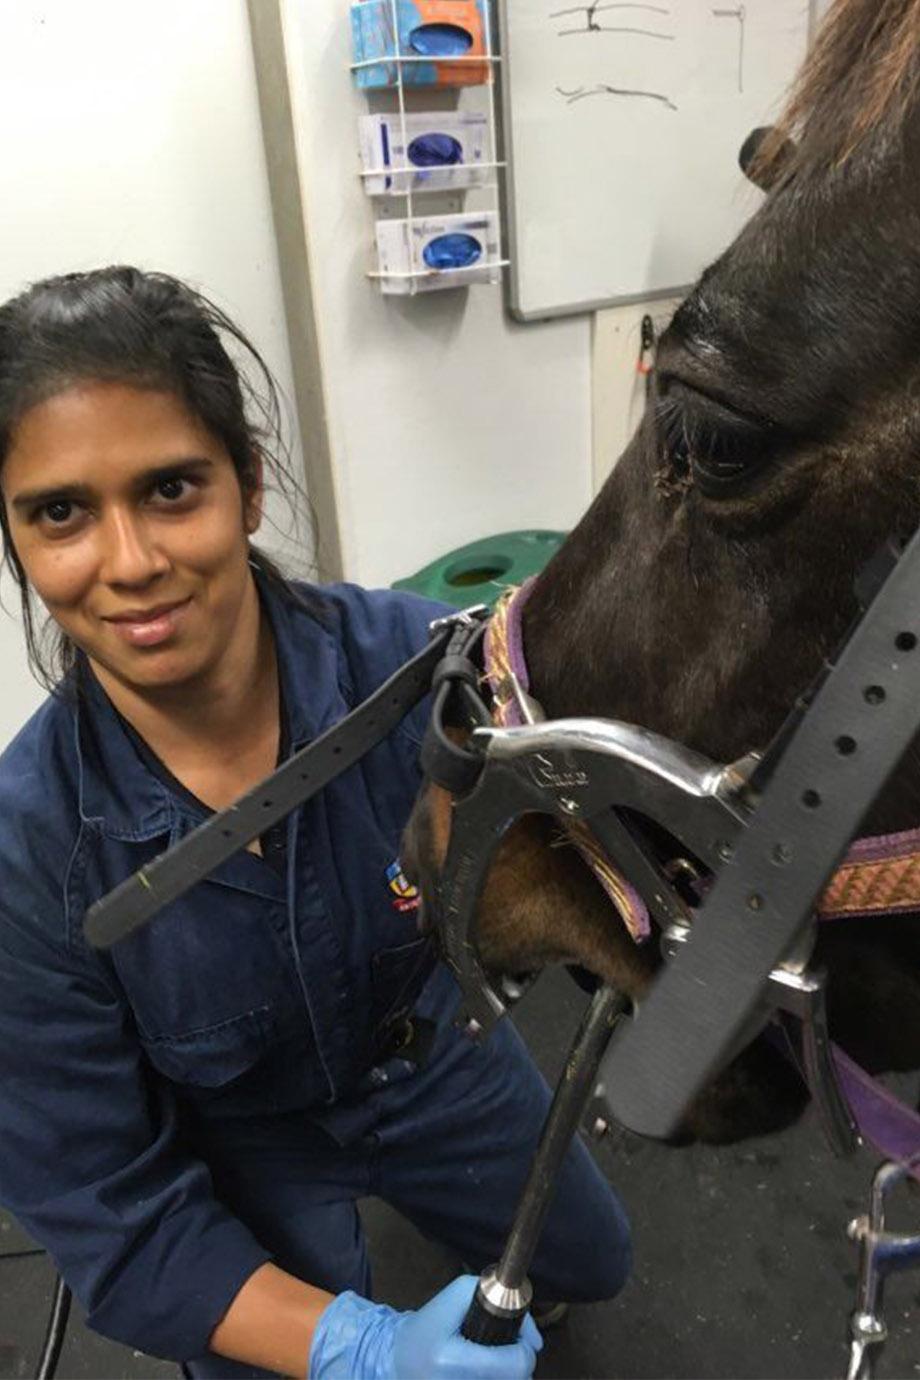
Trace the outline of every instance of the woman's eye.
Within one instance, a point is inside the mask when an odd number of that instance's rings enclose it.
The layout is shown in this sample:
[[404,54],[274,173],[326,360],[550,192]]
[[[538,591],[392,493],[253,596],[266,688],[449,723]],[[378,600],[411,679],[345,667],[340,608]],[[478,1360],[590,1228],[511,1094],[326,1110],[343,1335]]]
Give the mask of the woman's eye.
[[69,500],[54,500],[44,505],[39,514],[45,517],[54,525],[60,525],[67,522],[73,514],[74,506]]
[[191,488],[188,480],[181,476],[168,476],[156,481],[156,495],[171,502],[175,502],[185,497]]

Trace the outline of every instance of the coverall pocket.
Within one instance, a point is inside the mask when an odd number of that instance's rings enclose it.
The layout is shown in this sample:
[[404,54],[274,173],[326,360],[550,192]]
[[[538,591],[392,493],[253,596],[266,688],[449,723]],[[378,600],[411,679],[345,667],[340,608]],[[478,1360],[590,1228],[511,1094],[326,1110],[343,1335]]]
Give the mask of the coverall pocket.
[[285,904],[205,881],[168,906],[150,923],[113,948],[113,961],[135,1016],[139,1035],[157,1068],[169,1065],[211,1071],[199,1082],[208,1087],[225,1080],[216,1074],[225,1064],[244,1066],[254,1046],[267,1044],[270,1032],[290,1033],[303,1009],[293,961],[285,951]]
[[244,1074],[264,1056],[274,1042],[276,1032],[271,1007],[264,1006],[232,1019],[179,1036],[141,1039],[144,1050],[153,1066],[174,1083],[205,1089],[221,1088]]

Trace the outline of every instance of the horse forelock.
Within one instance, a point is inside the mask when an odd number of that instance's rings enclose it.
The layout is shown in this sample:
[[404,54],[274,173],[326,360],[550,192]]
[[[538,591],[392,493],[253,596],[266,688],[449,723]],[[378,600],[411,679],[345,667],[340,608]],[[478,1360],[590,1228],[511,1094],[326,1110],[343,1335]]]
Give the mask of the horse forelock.
[[920,92],[920,0],[835,0],[825,17],[810,54],[800,72],[783,113],[753,159],[750,176],[763,186],[825,176],[828,168],[846,165],[859,153],[871,158],[871,150],[887,146],[901,135],[917,109]]

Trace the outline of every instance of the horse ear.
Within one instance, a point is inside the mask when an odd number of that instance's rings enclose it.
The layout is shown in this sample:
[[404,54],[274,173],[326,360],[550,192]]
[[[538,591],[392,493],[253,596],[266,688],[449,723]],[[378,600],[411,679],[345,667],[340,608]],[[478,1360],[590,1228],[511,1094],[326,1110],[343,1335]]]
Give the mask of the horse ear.
[[773,132],[773,126],[761,126],[752,130],[743,143],[739,152],[738,159],[741,170],[750,181],[764,191],[769,191],[794,158],[796,151],[794,142],[786,137],[773,152],[765,166],[759,156],[767,139]]

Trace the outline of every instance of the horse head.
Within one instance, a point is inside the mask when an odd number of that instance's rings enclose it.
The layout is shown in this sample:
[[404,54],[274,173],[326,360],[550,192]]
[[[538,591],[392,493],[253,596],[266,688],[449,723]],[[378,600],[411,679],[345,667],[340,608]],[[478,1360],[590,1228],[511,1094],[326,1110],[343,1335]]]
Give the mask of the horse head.
[[[523,633],[531,685],[548,717],[601,716],[639,724],[724,763],[764,747],[859,611],[853,585],[863,564],[892,533],[911,533],[920,522],[920,47],[920,0],[837,0],[776,131],[759,140],[749,173],[767,194],[752,219],[691,291],[661,338],[649,406],[635,436],[592,505],[536,582],[523,609]],[[549,821],[531,815],[509,830],[496,858],[477,918],[477,942],[486,965],[510,973],[561,961],[577,963],[633,994],[641,994],[658,961],[651,946],[636,948],[617,924],[598,884]],[[841,923],[820,940],[830,965],[831,1024],[853,1052],[874,1067],[920,1063],[920,939],[914,917]],[[407,835],[406,853],[424,891],[434,888],[450,825],[447,793],[431,786],[419,802]],[[880,833],[920,824],[920,769],[914,749],[867,819],[864,832]],[[740,1062],[697,1118],[700,1134],[722,1139],[741,1123],[740,1102],[764,1072],[760,1053]],[[785,1101],[771,1094],[744,1130],[790,1119],[802,1103],[791,1091]]]

